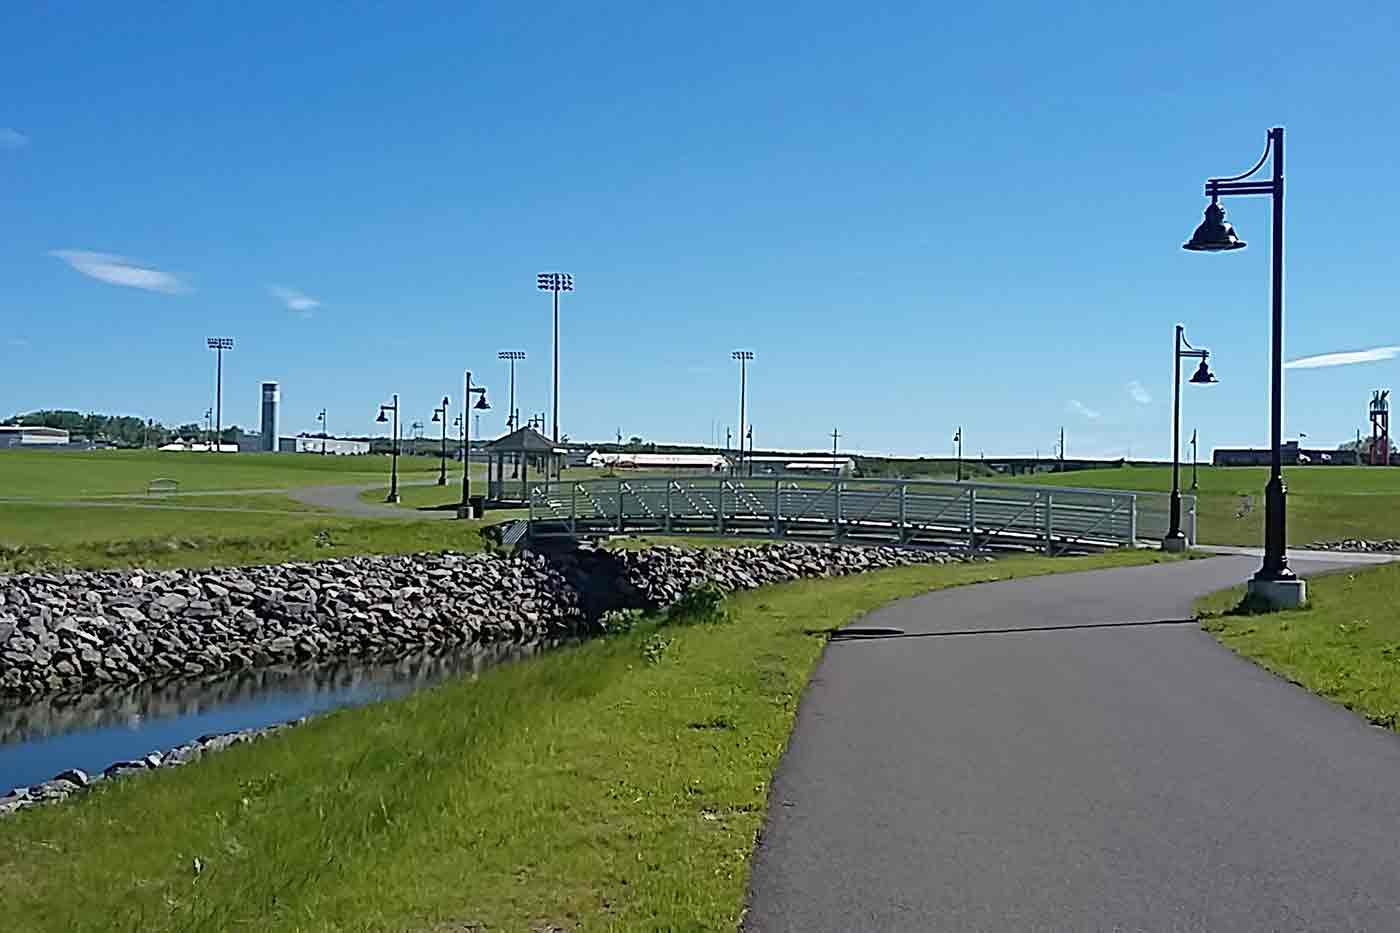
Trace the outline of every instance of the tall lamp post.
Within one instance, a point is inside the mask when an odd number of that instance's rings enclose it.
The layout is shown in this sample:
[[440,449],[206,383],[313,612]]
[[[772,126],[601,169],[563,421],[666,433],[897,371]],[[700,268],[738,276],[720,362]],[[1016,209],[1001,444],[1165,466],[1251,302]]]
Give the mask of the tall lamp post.
[[[463,469],[462,497],[457,514],[459,519],[475,518],[470,502],[470,426],[469,419],[464,418]],[[471,371],[465,371],[464,376],[464,405],[470,405],[473,394],[479,395],[477,402],[470,407],[480,410],[489,410],[491,406],[487,403],[485,387],[473,387]]]
[[514,431],[518,426],[516,423],[517,417],[515,406],[515,362],[526,360],[526,353],[522,351],[498,351],[498,360],[508,360],[510,364],[510,380],[509,403],[507,426],[508,432]]
[[1175,330],[1173,377],[1174,404],[1173,409],[1173,458],[1172,487],[1170,499],[1170,527],[1162,542],[1162,550],[1175,553],[1185,551],[1189,543],[1181,527],[1182,505],[1179,477],[1180,440],[1181,376],[1180,369],[1181,359],[1200,359],[1200,365],[1190,379],[1191,384],[1212,384],[1218,381],[1208,366],[1209,350],[1192,347],[1184,336],[1184,326],[1177,324]]
[[963,482],[962,453],[962,430],[960,425],[955,434],[954,440],[957,446],[956,455],[956,476],[957,482]]
[[550,272],[537,274],[537,289],[553,292],[553,333],[554,337],[553,382],[553,442],[557,445],[559,441],[559,292],[575,290],[571,273]]
[[397,504],[400,500],[398,489],[397,462],[399,454],[399,399],[396,392],[391,404],[380,404],[377,423],[384,423],[390,421],[385,412],[392,412],[391,484],[389,493],[384,501]]
[[437,482],[438,486],[445,486],[447,482],[446,469],[446,442],[448,421],[447,416],[449,405],[449,398],[444,395],[441,405],[433,410],[432,422],[441,422],[440,474]]
[[[1268,131],[1266,149],[1257,164],[1243,174],[1224,178],[1208,178],[1204,193],[1211,198],[1203,221],[1183,248],[1193,251],[1214,252],[1242,249],[1247,244],[1238,238],[1218,202],[1221,195],[1271,195],[1272,202],[1271,474],[1266,489],[1265,543],[1263,563],[1249,583],[1249,595],[1273,608],[1294,608],[1306,601],[1306,584],[1289,568],[1286,551],[1286,487],[1282,473],[1283,343],[1284,174],[1284,128],[1275,126]],[[1271,180],[1249,181],[1272,156]]]
[[753,473],[753,426],[750,422],[747,429],[748,455],[746,462],[747,466],[747,476],[752,477]]
[[317,419],[321,426],[322,444],[321,455],[325,456],[327,452],[326,437],[326,420],[327,412],[324,407],[318,414]]
[[222,351],[233,349],[234,343],[233,338],[221,337],[209,337],[206,342],[208,347],[216,351],[216,400],[215,411],[216,445],[213,449],[217,452],[221,447],[221,393],[222,371]]
[[743,469],[745,434],[746,402],[746,372],[747,362],[754,360],[754,355],[752,351],[742,350],[734,350],[731,355],[733,360],[739,361],[741,365],[741,386],[739,432],[738,436],[740,441],[739,454],[738,472],[742,473]]
[[[206,410],[205,421],[206,439],[212,441],[213,425],[213,417],[214,413],[212,407]],[[92,430],[89,431],[90,440],[95,439],[95,436]],[[212,451],[212,443],[208,445],[208,449]]]

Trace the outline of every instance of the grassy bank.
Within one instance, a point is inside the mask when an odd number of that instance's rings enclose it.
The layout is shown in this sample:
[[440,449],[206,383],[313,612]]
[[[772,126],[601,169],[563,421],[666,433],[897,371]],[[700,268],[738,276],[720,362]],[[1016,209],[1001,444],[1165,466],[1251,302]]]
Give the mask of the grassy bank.
[[795,583],[734,596],[730,624],[641,629],[379,705],[335,713],[272,740],[241,747],[179,770],[113,784],[64,806],[28,811],[0,824],[0,875],[6,876],[5,927],[20,930],[322,930],[733,929],[742,908],[751,850],[764,816],[768,783],[786,742],[801,691],[830,629],[890,599],[957,584],[1162,559],[1129,551],[1088,558],[1014,558],[1002,562],[904,568],[850,578]]
[[64,506],[0,506],[0,572],[66,567],[97,569],[136,566],[153,569],[257,564],[371,554],[385,554],[440,550],[475,551],[484,547],[481,530],[501,517],[493,515],[483,522],[443,521],[382,521],[335,518],[312,512],[275,514],[108,508],[85,510]]
[[[1352,537],[1375,538],[1400,537],[1400,469],[1377,467],[1308,466],[1285,468],[1285,477],[1288,487],[1288,536],[1290,545],[1301,546],[1318,541]],[[1201,467],[1199,472],[1198,511],[1200,541],[1209,544],[1258,546],[1263,540],[1264,492],[1268,468],[1242,467],[1227,468]],[[1063,474],[1039,474],[1007,481],[1070,486],[1170,492],[1171,468],[1154,466],[1077,471]],[[1182,482],[1189,492],[1190,466],[1182,470]]]
[[[5,478],[4,496],[62,499],[102,495],[143,493],[153,478],[176,479],[181,491],[268,489],[273,490],[320,484],[350,484],[377,480],[388,475],[389,458],[379,455],[348,457],[324,457],[313,454],[218,454],[140,450],[130,451],[107,450],[76,452],[52,450],[0,450],[0,472]],[[437,461],[427,457],[400,457],[400,475],[420,476],[437,472]]]
[[1285,678],[1367,717],[1373,722],[1395,728],[1400,724],[1400,613],[1400,565],[1392,564],[1309,579],[1309,607],[1301,610],[1258,616],[1228,614],[1243,596],[1243,587],[1208,596],[1197,606],[1204,614],[1203,626],[1223,644]]

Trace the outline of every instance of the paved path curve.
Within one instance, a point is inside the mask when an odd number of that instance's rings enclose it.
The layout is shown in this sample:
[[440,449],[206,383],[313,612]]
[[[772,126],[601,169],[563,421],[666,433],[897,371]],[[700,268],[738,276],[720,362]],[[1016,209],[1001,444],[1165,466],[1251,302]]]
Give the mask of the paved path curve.
[[[369,484],[308,486],[286,490],[285,494],[300,502],[351,517],[410,520],[437,519],[451,519],[456,517],[456,511],[410,508],[382,503],[367,502],[359,498],[361,494],[372,489],[385,489],[383,482]],[[435,481],[428,480],[400,481],[400,487],[419,485],[433,485]]]
[[[903,637],[835,640],[829,645],[802,702],[791,743],[775,778],[769,820],[756,855],[746,928],[751,931],[1104,930],[1400,930],[1400,739],[1234,656],[1188,620],[1196,596],[1242,581],[1258,566],[1254,558],[1236,556],[957,588],[892,604],[860,622],[905,630]],[[1305,559],[1293,565],[1306,574],[1340,565]]]

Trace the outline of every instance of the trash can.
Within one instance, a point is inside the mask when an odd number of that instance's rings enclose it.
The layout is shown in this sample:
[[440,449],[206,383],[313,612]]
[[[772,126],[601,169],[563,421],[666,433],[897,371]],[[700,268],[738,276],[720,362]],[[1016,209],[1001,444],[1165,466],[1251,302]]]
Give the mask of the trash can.
[[480,519],[484,516],[485,508],[485,496],[469,496],[470,517],[474,519]]

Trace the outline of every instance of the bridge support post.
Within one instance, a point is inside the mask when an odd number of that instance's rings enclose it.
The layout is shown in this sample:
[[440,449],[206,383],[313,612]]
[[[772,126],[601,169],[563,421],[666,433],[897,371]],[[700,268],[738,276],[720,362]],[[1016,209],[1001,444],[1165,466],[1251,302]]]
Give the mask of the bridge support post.
[[780,480],[775,477],[773,481],[773,492],[772,521],[773,537],[782,537],[781,507],[781,493]]
[[725,481],[722,476],[718,482],[717,509],[718,532],[722,536],[725,532],[724,499]]
[[1127,543],[1127,547],[1132,548],[1136,548],[1138,539],[1137,530],[1138,514],[1137,507],[1137,497],[1134,495],[1130,497],[1129,506],[1129,539]]
[[901,482],[899,487],[898,504],[898,542],[901,546],[906,543],[906,503],[907,483]]
[[668,477],[666,481],[665,520],[665,528],[668,534],[672,529],[672,488],[674,484],[674,480]]
[[977,526],[976,503],[976,488],[968,488],[968,552],[970,556],[977,552],[976,531]]
[[1047,493],[1045,496],[1045,553],[1049,556],[1053,556],[1053,493]]
[[839,479],[833,481],[834,497],[834,540],[839,543],[843,537],[842,511],[841,490],[842,485]]
[[577,533],[577,497],[578,487],[577,483],[571,483],[570,523],[570,531],[572,536],[576,537]]

